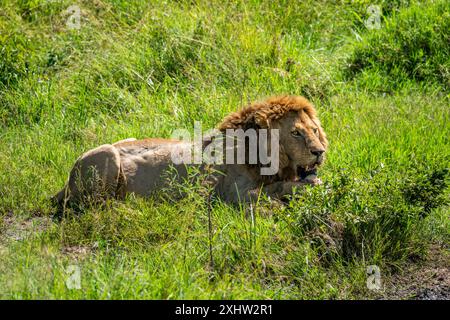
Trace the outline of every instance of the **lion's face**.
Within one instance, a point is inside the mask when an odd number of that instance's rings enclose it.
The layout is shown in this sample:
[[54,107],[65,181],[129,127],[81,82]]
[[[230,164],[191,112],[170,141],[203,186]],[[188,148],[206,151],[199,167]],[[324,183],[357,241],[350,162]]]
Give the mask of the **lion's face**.
[[255,103],[239,111],[228,115],[219,126],[219,130],[223,132],[227,129],[279,129],[280,167],[277,175],[279,179],[317,183],[316,168],[323,163],[327,144],[326,136],[316,116],[315,110],[308,100],[300,96],[274,96],[262,102]]
[[310,175],[315,175],[317,167],[321,165],[324,161],[327,144],[325,134],[318,120],[310,117],[304,110],[296,112],[291,111],[278,121],[276,126],[280,131],[280,144],[283,154],[288,162],[288,167],[297,179],[303,180]]

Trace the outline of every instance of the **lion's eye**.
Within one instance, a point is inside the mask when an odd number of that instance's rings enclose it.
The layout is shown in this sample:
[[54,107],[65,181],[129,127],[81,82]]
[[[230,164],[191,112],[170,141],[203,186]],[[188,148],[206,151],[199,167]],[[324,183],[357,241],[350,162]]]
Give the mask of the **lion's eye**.
[[315,134],[317,134],[318,130],[318,128],[313,128],[314,135]]
[[297,130],[293,130],[291,134],[295,137],[302,137],[303,135]]

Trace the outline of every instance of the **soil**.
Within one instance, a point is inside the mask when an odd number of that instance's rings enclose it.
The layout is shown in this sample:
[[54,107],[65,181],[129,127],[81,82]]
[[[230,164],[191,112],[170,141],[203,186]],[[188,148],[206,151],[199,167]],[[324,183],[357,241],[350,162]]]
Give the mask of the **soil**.
[[423,261],[408,264],[401,272],[393,275],[384,280],[385,283],[383,293],[378,297],[379,299],[400,300],[408,299],[413,300],[450,300],[450,253],[449,248],[445,245],[434,245],[429,252],[427,258]]
[[41,216],[22,217],[14,215],[11,213],[3,217],[3,219],[0,230],[0,246],[10,241],[20,241],[25,239],[30,236],[45,230],[50,226],[52,222],[49,217]]

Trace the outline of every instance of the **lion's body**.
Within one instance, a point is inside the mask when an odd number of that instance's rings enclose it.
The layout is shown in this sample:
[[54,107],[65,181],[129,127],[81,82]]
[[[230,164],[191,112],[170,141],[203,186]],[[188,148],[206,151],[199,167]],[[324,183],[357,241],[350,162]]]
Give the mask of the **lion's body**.
[[[303,97],[284,97],[272,98],[261,103],[252,105],[225,118],[219,127],[223,133],[227,129],[244,129],[253,128],[257,130],[263,128],[280,130],[280,165],[278,173],[269,177],[260,176],[258,165],[238,164],[230,164],[216,165],[215,169],[223,173],[214,177],[215,193],[225,201],[234,203],[251,200],[258,196],[261,190],[271,196],[278,197],[291,193],[294,187],[308,183],[299,179],[298,168],[307,168],[321,164],[327,143],[325,135],[315,114],[315,110]],[[166,186],[167,182],[163,173],[171,166],[175,167],[180,178],[185,177],[187,172],[185,164],[174,165],[171,154],[192,148],[191,143],[166,139],[147,139],[141,140],[127,139],[115,143],[100,146],[83,154],[76,162],[70,174],[69,182],[55,197],[59,206],[63,208],[69,203],[76,203],[88,198],[123,198],[128,192],[146,197]],[[302,130],[303,140],[291,136],[292,130]]]
[[[70,174],[69,183],[56,197],[59,204],[67,200],[78,200],[82,197],[96,193],[100,196],[123,198],[126,193],[133,193],[143,196],[148,196],[164,185],[163,173],[171,164],[171,148],[183,148],[190,147],[189,144],[179,141],[160,139],[148,139],[142,140],[128,139],[124,141],[120,141],[113,144],[107,144],[100,146],[85,153],[77,160]],[[183,165],[175,166],[181,175],[186,171]],[[92,167],[97,170],[93,177]]]

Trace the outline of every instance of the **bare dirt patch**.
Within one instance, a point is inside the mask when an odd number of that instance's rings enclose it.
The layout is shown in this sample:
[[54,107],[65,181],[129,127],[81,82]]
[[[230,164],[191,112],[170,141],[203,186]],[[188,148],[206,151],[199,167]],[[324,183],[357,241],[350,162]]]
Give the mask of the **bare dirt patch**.
[[88,246],[66,246],[61,249],[62,254],[69,256],[71,259],[76,260],[81,260],[85,258],[90,254],[92,253],[93,249],[92,247]]
[[42,232],[48,228],[52,223],[51,218],[43,216],[38,216],[24,217],[16,215],[10,213],[3,217],[3,220],[0,229],[0,244],[9,242],[10,241],[20,241],[38,233]]
[[411,264],[404,268],[402,272],[394,275],[385,280],[385,291],[381,298],[384,299],[402,299],[425,300],[450,300],[450,255],[449,248],[445,246],[436,246],[432,247],[426,259],[419,263]]

